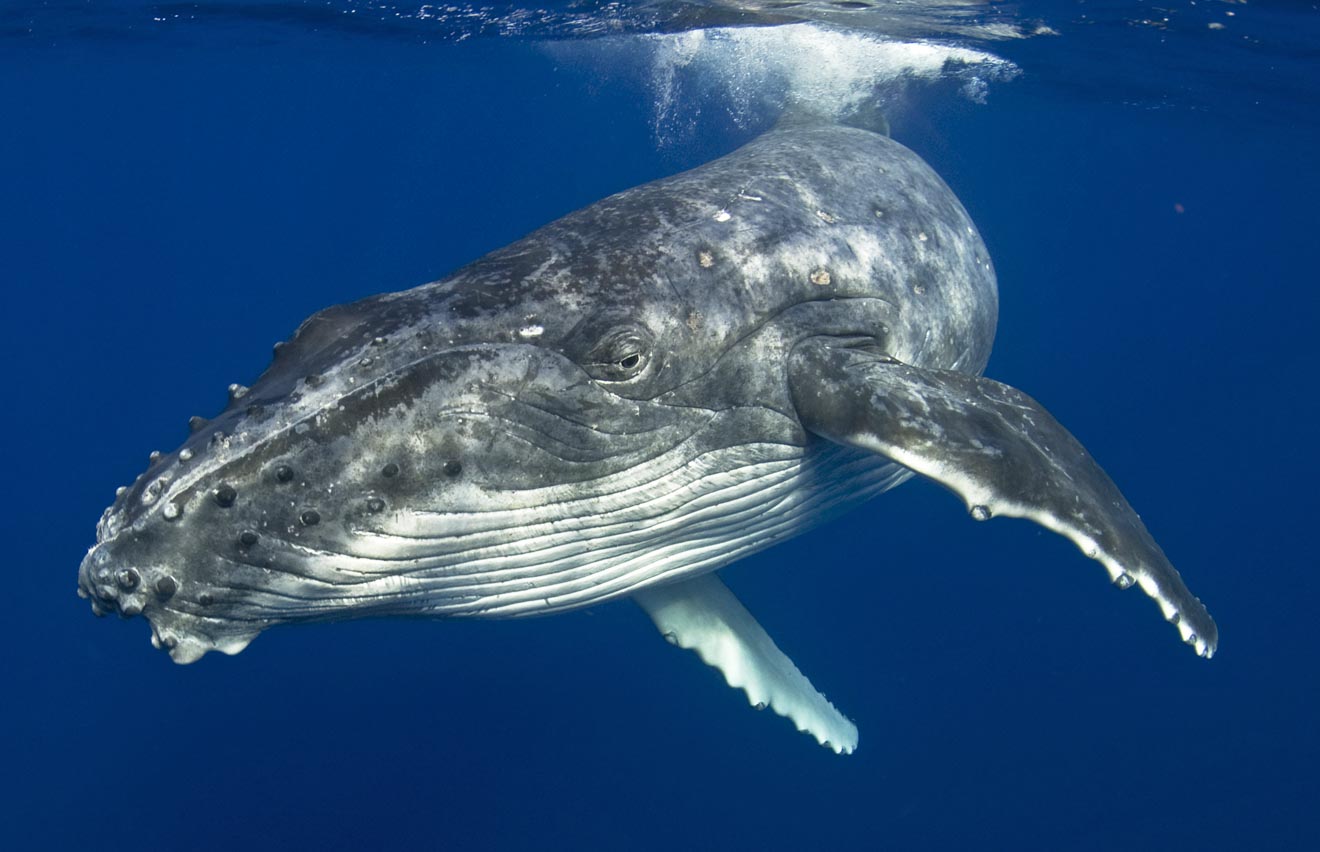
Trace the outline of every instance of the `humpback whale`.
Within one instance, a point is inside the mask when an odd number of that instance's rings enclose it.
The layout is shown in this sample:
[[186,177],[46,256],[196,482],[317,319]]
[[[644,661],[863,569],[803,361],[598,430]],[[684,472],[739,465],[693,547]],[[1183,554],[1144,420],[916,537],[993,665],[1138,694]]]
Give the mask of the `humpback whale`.
[[305,320],[251,387],[231,386],[227,408],[212,419],[192,418],[188,438],[172,453],[152,453],[148,469],[105,510],[79,573],[79,592],[98,614],[145,615],[154,645],[186,664],[214,649],[233,655],[273,625],[363,617],[505,618],[549,614],[632,597],[669,641],[697,653],[759,707],[769,707],[838,753],[856,749],[858,729],[811,684],[717,576],[717,570],[848,510],[916,475],[953,490],[973,519],[1023,517],[1068,538],[1120,588],[1141,587],[1200,657],[1214,654],[1218,630],[1110,478],[1062,425],[1028,395],[984,376],[999,311],[995,273],[978,231],[949,187],[918,156],[883,133],[845,124],[786,121],[738,150],[694,170],[621,192],[564,217],[430,285],[324,309]]

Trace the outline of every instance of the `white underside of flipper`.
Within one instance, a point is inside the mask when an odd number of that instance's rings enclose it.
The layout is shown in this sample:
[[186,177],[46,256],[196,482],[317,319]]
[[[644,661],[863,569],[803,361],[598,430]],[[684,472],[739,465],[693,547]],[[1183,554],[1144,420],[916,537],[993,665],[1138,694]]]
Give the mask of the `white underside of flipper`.
[[792,357],[791,380],[798,413],[811,431],[844,445],[870,450],[951,489],[964,500],[973,518],[982,521],[998,516],[1026,518],[1070,539],[1087,556],[1100,562],[1118,588],[1139,587],[1157,602],[1162,613],[1200,657],[1210,658],[1218,646],[1218,629],[1202,602],[1192,594],[1123,494],[1080,442],[1036,401],[1015,388],[979,376],[903,364],[880,352],[827,338],[815,338],[797,346]]
[[636,592],[633,596],[669,642],[697,652],[703,661],[721,671],[729,685],[745,691],[751,704],[759,709],[767,706],[837,753],[852,753],[858,745],[858,730],[808,680],[713,572],[689,580]]

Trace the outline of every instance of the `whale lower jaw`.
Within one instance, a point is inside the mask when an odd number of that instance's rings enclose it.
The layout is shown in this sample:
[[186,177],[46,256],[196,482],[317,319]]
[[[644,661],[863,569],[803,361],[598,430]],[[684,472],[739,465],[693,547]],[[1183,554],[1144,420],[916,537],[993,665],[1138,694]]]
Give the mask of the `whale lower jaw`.
[[878,457],[818,441],[806,448],[783,444],[739,445],[684,459],[661,458],[618,475],[604,488],[598,482],[577,488],[594,496],[574,498],[569,487],[524,494],[521,508],[438,513],[412,511],[385,518],[376,529],[356,531],[339,552],[303,553],[296,563],[303,573],[276,574],[267,588],[246,590],[229,615],[253,623],[335,619],[371,615],[506,618],[566,611],[625,596],[638,589],[710,571],[790,537],[898,484],[911,473]]
[[153,647],[166,649],[175,663],[188,664],[212,650],[237,655],[265,628],[279,623],[336,620],[370,615],[505,618],[547,614],[594,605],[652,587],[702,575],[790,537],[902,482],[912,474],[901,466],[837,445],[815,442],[808,448],[779,444],[744,445],[710,452],[683,462],[636,467],[602,499],[529,501],[527,508],[457,514],[414,513],[390,518],[388,530],[362,531],[338,553],[320,552],[296,562],[306,573],[273,572],[266,588],[244,590],[220,619],[201,613],[149,608]]
[[244,650],[257,637],[257,633],[234,637],[217,642],[212,642],[198,635],[175,632],[163,633],[153,629],[151,644],[158,649],[166,649],[172,661],[182,665],[190,664],[198,660],[208,652],[214,650],[230,656],[236,655]]
[[638,507],[638,517],[606,520],[594,529],[572,528],[568,534],[588,543],[590,549],[547,561],[541,548],[510,558],[519,562],[490,573],[477,573],[463,585],[447,585],[447,597],[457,590],[471,592],[469,600],[450,600],[433,612],[450,616],[512,617],[568,611],[629,595],[639,589],[705,574],[794,536],[910,478],[908,470],[878,458],[822,444],[804,456],[800,448],[777,445],[745,446],[718,452],[697,461],[705,472],[684,486]]

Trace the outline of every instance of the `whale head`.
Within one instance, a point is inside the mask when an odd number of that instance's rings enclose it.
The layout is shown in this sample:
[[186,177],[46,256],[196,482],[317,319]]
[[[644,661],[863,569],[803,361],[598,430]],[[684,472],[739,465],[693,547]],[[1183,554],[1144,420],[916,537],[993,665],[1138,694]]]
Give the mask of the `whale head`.
[[209,422],[194,417],[187,441],[170,453],[153,453],[148,469],[105,510],[79,574],[79,590],[97,612],[148,618],[154,644],[186,663],[213,649],[236,654],[260,631],[276,623],[382,614],[476,614],[551,593],[517,577],[556,546],[555,530],[536,528],[539,522],[565,529],[603,511],[611,494],[647,480],[646,462],[662,457],[699,430],[705,413],[646,401],[647,389],[667,371],[655,341],[664,323],[593,311],[585,320],[565,308],[528,311],[528,293],[520,294],[518,311],[471,299],[472,291],[450,282],[325,310],[304,323],[252,388],[231,387],[229,407]]

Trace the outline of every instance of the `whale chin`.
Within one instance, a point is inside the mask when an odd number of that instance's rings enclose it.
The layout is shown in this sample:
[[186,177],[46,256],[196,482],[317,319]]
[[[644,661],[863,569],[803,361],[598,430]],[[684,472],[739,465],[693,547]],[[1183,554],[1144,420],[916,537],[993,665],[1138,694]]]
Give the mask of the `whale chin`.
[[259,630],[248,634],[232,635],[216,639],[196,633],[187,632],[176,626],[159,626],[161,622],[168,623],[168,619],[163,617],[154,620],[149,616],[152,627],[151,644],[156,648],[166,650],[173,662],[183,665],[192,663],[198,660],[208,652],[214,650],[230,656],[236,655],[245,649],[258,634]]
[[154,648],[166,651],[174,662],[184,664],[194,662],[213,649],[231,656],[240,652],[258,635],[263,625],[245,624],[222,618],[212,618],[174,608],[183,596],[174,572],[152,566],[116,560],[111,552],[116,539],[111,538],[92,548],[80,565],[78,595],[89,600],[94,613],[102,617],[116,612],[124,620],[144,616],[151,626],[151,643]]

